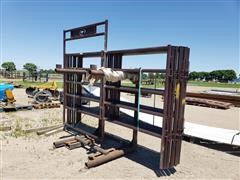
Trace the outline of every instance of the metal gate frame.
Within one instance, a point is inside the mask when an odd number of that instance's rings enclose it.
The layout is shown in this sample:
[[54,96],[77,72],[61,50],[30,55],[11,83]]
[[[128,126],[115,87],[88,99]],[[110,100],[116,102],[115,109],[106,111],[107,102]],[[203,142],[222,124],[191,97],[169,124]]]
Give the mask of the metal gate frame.
[[[127,127],[133,130],[132,145],[137,146],[137,133],[141,132],[161,138],[161,148],[160,169],[165,169],[173,167],[180,163],[181,146],[184,124],[184,113],[189,60],[189,54],[190,50],[188,47],[176,46],[166,46],[132,49],[108,51],[107,50],[108,20],[97,23],[72,29],[65,30],[63,43],[64,69],[59,64],[56,68],[56,72],[64,74],[64,93],[63,122],[66,129],[86,135],[96,139],[104,140],[105,128],[105,120],[117,124]],[[142,72],[154,72],[165,73],[165,89],[161,90],[145,88],[141,88],[139,93],[138,86],[134,87],[121,86],[121,82],[113,83],[107,82],[102,75],[102,81],[99,85],[100,89],[100,98],[87,97],[81,93],[82,77],[86,72],[101,75],[99,71],[88,68],[83,68],[83,58],[99,57],[101,60],[101,66],[132,73],[138,74]],[[122,69],[122,60],[124,56],[143,55],[148,54],[167,54],[166,65],[166,69],[136,69]],[[163,109],[150,107],[143,105],[140,106],[140,111],[145,113],[163,117],[162,128],[139,121],[137,113],[138,99],[139,94],[143,92],[153,94],[162,95],[164,98],[164,104]],[[102,51],[77,53],[66,53],[66,41],[92,37],[96,36],[104,36],[104,46]],[[81,120],[82,113],[98,118],[98,124],[97,133],[90,133],[76,126]],[[128,103],[120,101],[120,92],[126,92],[135,94],[135,103]],[[81,100],[87,100],[99,102],[99,109],[93,109],[82,106]],[[125,116],[120,113],[119,108],[129,109],[134,111],[134,118],[130,118]],[[104,32],[98,32],[98,26],[104,26]],[[67,37],[67,33],[70,33],[70,37]]]

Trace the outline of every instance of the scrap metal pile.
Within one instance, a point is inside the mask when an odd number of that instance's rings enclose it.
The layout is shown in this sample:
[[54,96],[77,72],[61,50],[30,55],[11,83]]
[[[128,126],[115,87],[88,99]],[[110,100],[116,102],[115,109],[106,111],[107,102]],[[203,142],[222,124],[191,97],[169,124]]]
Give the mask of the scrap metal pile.
[[[97,23],[72,29],[64,30],[63,48],[64,54],[63,69],[61,65],[56,65],[56,72],[64,74],[64,92],[63,117],[64,129],[70,133],[79,134],[70,140],[66,139],[61,141],[61,146],[78,146],[87,145],[93,148],[97,151],[95,155],[90,157],[90,162],[85,163],[87,167],[90,167],[101,164],[119,157],[127,153],[132,152],[137,148],[138,138],[138,131],[161,138],[161,146],[160,169],[166,169],[177,165],[180,161],[181,145],[183,132],[185,99],[186,93],[186,85],[188,73],[189,59],[189,53],[190,49],[187,47],[166,45],[168,46],[153,47],[134,49],[107,51],[108,21],[105,21]],[[100,147],[106,138],[105,125],[105,121],[107,121],[132,129],[133,133],[131,142],[126,146],[116,149],[103,149]],[[122,69],[122,62],[125,56],[146,55],[149,54],[166,54],[166,68],[160,69]],[[89,58],[99,58],[102,67],[109,68],[114,71],[119,71],[135,75],[132,77],[137,77],[136,83],[133,83],[134,87],[121,86],[121,81],[109,81],[105,76],[104,72],[99,70],[83,67],[83,61]],[[68,53],[66,50],[66,43],[73,40],[93,37],[104,36],[104,48],[96,52]],[[141,88],[141,79],[142,73],[165,73],[165,86],[164,90],[147,88]],[[101,83],[95,84],[100,87],[100,97],[85,96],[82,91],[83,80],[87,73],[95,76],[100,75]],[[163,108],[157,108],[140,104],[140,99],[142,93],[154,94],[164,96],[164,103]],[[139,112],[162,117],[162,128],[139,120]],[[98,127],[92,131],[85,129],[87,125],[82,122],[82,114],[86,114],[94,117],[98,119]],[[134,103],[120,101],[121,92],[133,93],[135,97]],[[85,100],[93,101],[99,105],[95,107],[88,107],[80,103]],[[134,111],[134,117],[119,111],[122,108]],[[99,144],[94,143],[99,141]]]

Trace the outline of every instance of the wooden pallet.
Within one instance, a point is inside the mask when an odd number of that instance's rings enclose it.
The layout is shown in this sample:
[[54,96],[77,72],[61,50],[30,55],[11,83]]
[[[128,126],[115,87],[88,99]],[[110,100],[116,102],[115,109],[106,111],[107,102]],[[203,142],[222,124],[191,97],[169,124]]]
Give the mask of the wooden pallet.
[[18,105],[13,105],[7,106],[9,105],[1,107],[0,108],[0,112],[4,112],[2,111],[9,112],[13,111],[26,110],[32,110],[32,105],[20,105],[16,104]]
[[32,105],[34,109],[39,109],[54,108],[60,108],[60,105],[62,104],[58,103],[41,103],[37,104],[34,104]]

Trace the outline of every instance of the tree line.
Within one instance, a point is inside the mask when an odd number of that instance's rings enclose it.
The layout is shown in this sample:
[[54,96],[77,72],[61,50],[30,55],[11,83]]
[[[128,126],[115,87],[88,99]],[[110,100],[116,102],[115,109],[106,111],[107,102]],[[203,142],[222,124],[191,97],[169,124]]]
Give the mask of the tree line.
[[226,82],[235,80],[237,77],[237,75],[235,71],[233,70],[213,70],[215,71],[207,72],[202,72],[204,71],[198,72],[194,71],[189,73],[189,80],[196,80],[207,81],[211,81]]
[[[1,67],[4,69],[6,70],[4,71],[10,72],[10,73],[17,70],[16,67],[15,63],[11,61],[7,61],[3,63],[2,63]],[[23,69],[27,70],[30,73],[28,74],[33,74],[37,72],[37,66],[35,64],[31,63],[26,63],[23,65]],[[41,69],[40,68],[39,73],[47,73],[52,74],[56,72],[52,69],[45,70]]]
[[[235,71],[230,69],[231,70],[215,70],[210,72],[206,72],[202,71],[201,72],[193,71],[189,73],[188,80],[193,80],[208,81],[212,81],[225,82],[232,81],[237,78],[237,75]],[[142,78],[145,79],[163,79],[165,78],[165,74],[159,73],[143,73]],[[6,71],[11,72],[16,71],[16,65],[11,61],[7,61],[9,62],[5,62],[1,65]],[[28,74],[33,74],[37,72],[37,67],[35,64],[31,63],[27,63],[23,65],[23,69],[27,70],[30,73]],[[52,69],[45,70],[41,69],[40,68],[39,73],[47,73],[52,74],[56,72]]]
[[[210,81],[223,82],[227,82],[235,80],[237,77],[237,75],[235,71],[233,70],[213,70],[215,71],[207,72],[203,72],[205,71],[198,72],[194,71],[189,73],[188,80],[197,81]],[[163,79],[165,78],[165,74],[159,73],[144,73],[142,76],[143,79]]]

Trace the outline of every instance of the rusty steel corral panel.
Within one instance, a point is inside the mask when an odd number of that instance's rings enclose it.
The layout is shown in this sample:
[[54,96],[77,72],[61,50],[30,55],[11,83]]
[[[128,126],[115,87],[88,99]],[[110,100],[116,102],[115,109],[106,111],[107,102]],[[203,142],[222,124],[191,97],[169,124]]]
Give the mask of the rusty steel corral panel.
[[[181,146],[184,123],[184,112],[189,61],[189,55],[190,49],[186,47],[167,45],[169,46],[152,47],[133,49],[107,51],[108,25],[108,21],[105,21],[64,31],[63,50],[63,58],[64,56],[63,68],[57,65],[56,72],[64,74],[64,101],[63,120],[66,130],[73,131],[78,133],[87,135],[98,140],[104,140],[105,130],[105,120],[131,129],[133,130],[131,148],[135,149],[137,146],[137,141],[138,132],[141,132],[162,138],[161,143],[160,169],[166,169],[177,165],[180,161]],[[83,60],[90,57],[97,57],[101,62],[101,66],[118,70],[128,73],[132,73],[138,75],[138,83],[135,83],[135,87],[127,87],[121,85],[121,81],[113,83],[105,80],[103,72],[96,70],[96,66],[91,66],[92,68],[83,67]],[[122,69],[122,62],[125,56],[144,55],[147,54],[166,54],[167,56],[165,69]],[[66,53],[66,41],[97,36],[104,35],[104,40],[103,47],[100,51],[94,52]],[[140,73],[165,73],[165,89],[139,88],[140,80]],[[98,75],[101,79],[101,83],[97,84],[100,89],[100,97],[86,97],[82,92],[83,76],[87,73],[93,75]],[[139,104],[139,96],[144,93],[164,96],[164,103],[163,108],[157,108]],[[89,132],[81,127],[81,114],[86,114],[98,118],[98,126],[95,132]],[[138,112],[141,112],[157,116],[163,117],[162,128],[139,120]],[[122,151],[118,151],[122,153],[112,156],[103,156],[99,159],[87,165],[94,166],[123,155]],[[121,92],[132,93],[135,97],[134,103],[120,101]],[[87,107],[81,104],[85,99],[99,103],[99,107]],[[120,112],[120,107],[134,111],[134,116],[132,117],[127,114]],[[103,32],[98,32],[98,26],[104,26]],[[67,37],[67,33],[70,33],[70,37]],[[80,145],[76,143],[76,148]]]

